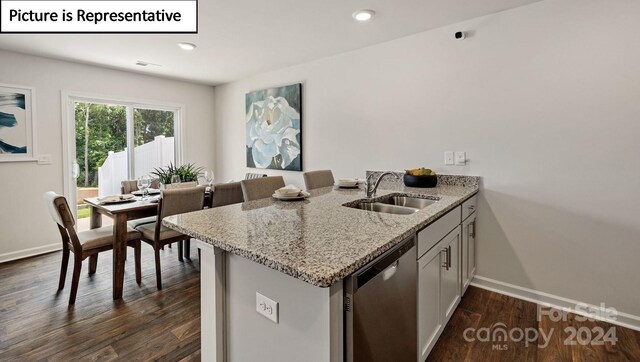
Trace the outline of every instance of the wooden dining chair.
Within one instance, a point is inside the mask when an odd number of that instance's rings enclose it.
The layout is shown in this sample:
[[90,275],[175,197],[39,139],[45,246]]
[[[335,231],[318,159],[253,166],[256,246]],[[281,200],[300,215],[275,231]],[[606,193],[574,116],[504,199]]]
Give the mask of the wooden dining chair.
[[318,170],[316,171],[311,171],[303,173],[304,180],[306,189],[308,190],[325,187],[333,186],[335,182],[333,175],[331,170]]
[[232,204],[244,202],[244,199],[241,184],[240,182],[231,182],[229,183],[222,183],[214,185],[212,199],[210,207],[219,207]]
[[267,175],[266,174],[254,173],[246,173],[245,178],[245,180],[258,178],[267,177]]
[[[95,274],[98,258],[98,253],[113,249],[113,227],[109,226],[77,232],[75,228],[75,221],[65,197],[49,190],[43,195],[49,212],[59,229],[63,245],[62,249],[63,255],[58,290],[62,290],[64,287],[70,252],[74,253],[74,265],[69,305],[75,304],[80,274],[83,260],[89,258],[89,275]],[[140,232],[128,227],[127,234],[127,245],[134,248],[135,256],[135,265],[136,283],[141,284]]]
[[242,180],[241,183],[244,201],[250,201],[270,197],[278,189],[285,186],[284,180],[282,176],[272,176],[268,177],[246,180]]
[[161,275],[160,256],[159,252],[164,246],[178,241],[178,251],[179,259],[182,259],[182,241],[190,240],[189,236],[162,225],[162,221],[165,217],[174,215],[203,209],[205,187],[192,187],[167,190],[162,190],[162,197],[159,201],[158,210],[158,214],[155,222],[138,226],[136,229],[142,233],[142,240],[152,246],[154,250],[155,258],[156,278],[158,291],[162,289]]

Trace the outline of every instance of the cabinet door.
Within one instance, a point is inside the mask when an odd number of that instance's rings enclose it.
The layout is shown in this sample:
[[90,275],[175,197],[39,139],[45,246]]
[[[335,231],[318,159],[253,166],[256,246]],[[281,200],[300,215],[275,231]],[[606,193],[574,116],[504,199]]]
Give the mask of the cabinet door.
[[443,248],[445,252],[447,260],[445,261],[448,266],[444,269],[442,277],[442,306],[444,314],[444,324],[446,324],[460,301],[461,291],[461,269],[460,265],[461,227],[459,226],[444,238],[442,242]]
[[465,220],[462,225],[462,279],[462,295],[466,290],[475,274],[476,264],[475,247],[476,242],[475,238],[476,222],[476,213],[473,213],[470,217]]
[[418,349],[419,361],[424,361],[435,344],[442,330],[442,319],[441,288],[442,276],[444,269],[443,264],[445,259],[441,247],[437,245],[421,258],[418,261]]

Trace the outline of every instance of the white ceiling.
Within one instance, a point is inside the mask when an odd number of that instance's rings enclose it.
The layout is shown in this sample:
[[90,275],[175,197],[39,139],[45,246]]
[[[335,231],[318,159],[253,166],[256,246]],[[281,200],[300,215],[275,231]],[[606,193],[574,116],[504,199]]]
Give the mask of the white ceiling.
[[[214,85],[239,79],[263,72],[309,61],[489,14],[535,2],[540,0],[268,0],[199,0],[199,34],[73,34],[0,34],[0,48],[25,53],[192,81]],[[374,9],[377,13],[372,21],[364,23],[353,21],[351,14],[358,9]],[[176,47],[181,40],[198,44],[197,49],[189,53]],[[134,64],[139,60],[162,65],[141,67]]]

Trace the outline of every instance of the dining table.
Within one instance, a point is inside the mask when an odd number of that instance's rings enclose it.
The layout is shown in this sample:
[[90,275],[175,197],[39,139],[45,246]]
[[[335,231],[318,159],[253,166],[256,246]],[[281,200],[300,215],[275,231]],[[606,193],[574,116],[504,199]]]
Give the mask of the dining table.
[[[123,292],[125,261],[126,257],[127,221],[142,218],[158,215],[158,197],[148,197],[144,200],[140,197],[136,197],[132,199],[114,203],[103,203],[99,197],[90,197],[82,199],[90,206],[90,229],[100,228],[102,225],[102,214],[114,220],[113,227],[114,238],[113,239],[113,283],[113,300],[122,299]],[[203,207],[212,207],[212,192],[208,189],[205,193],[205,198]]]
[[140,198],[136,198],[129,201],[118,203],[102,203],[98,197],[84,198],[84,200],[90,207],[90,228],[93,229],[102,227],[102,215],[108,216],[114,220],[113,227],[114,238],[113,239],[113,300],[122,299],[126,251],[127,227],[127,221],[152,216],[157,215],[158,211],[158,203],[149,198],[144,200]]

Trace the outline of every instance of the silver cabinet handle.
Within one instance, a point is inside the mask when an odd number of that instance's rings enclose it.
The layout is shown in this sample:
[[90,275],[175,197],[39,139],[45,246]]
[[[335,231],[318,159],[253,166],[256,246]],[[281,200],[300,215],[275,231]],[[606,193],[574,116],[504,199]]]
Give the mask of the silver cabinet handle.
[[449,270],[449,250],[448,248],[444,248],[442,251],[446,253],[444,262],[442,266],[443,267],[447,270]]
[[472,236],[475,240],[476,234],[476,222],[475,220],[471,223],[472,227],[471,229],[472,231]]
[[473,205],[469,205],[468,208],[468,209],[472,211],[475,210],[475,205],[471,204]]

